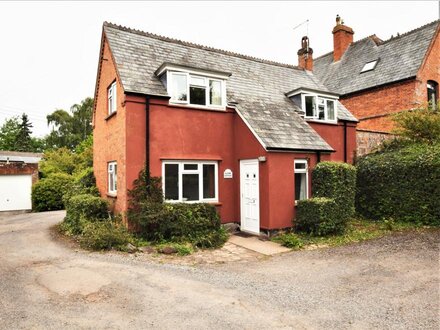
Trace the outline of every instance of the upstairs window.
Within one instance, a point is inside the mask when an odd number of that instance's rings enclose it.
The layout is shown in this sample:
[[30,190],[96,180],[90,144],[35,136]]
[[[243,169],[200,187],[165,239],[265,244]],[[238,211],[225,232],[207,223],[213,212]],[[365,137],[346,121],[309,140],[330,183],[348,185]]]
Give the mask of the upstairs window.
[[168,80],[168,91],[171,96],[171,102],[173,103],[193,105],[200,107],[225,108],[226,103],[225,80],[207,77],[181,72],[169,72]]
[[437,106],[437,103],[439,99],[438,90],[438,83],[437,83],[434,81],[431,80],[427,82],[427,95],[428,101],[431,107],[434,108]]
[[322,121],[335,122],[337,121],[336,104],[336,100],[322,97],[317,95],[308,94],[303,95],[302,106],[304,113],[305,119],[313,119]]
[[115,162],[109,162],[108,165],[108,193],[111,194],[116,195],[117,191],[117,163]]
[[115,112],[116,112],[117,109],[116,104],[117,95],[116,97],[116,81],[109,86],[108,91],[108,115],[110,115]]
[[374,60],[374,61],[367,62],[363,67],[361,71],[361,73],[364,73],[365,72],[374,70],[377,64],[378,60]]

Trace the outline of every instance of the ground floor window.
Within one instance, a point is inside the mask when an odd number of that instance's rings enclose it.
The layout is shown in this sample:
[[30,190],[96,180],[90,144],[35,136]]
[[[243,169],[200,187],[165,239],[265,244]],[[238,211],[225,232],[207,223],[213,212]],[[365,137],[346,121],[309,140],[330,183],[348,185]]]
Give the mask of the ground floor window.
[[295,201],[306,199],[308,198],[308,165],[307,160],[295,160],[294,163],[294,171],[295,177],[294,175],[295,185]]
[[163,164],[163,187],[165,199],[169,201],[190,202],[199,202],[218,201],[218,166],[217,162],[211,161],[165,161]]
[[117,192],[117,163],[115,162],[109,162],[108,165],[108,193],[112,194],[116,194]]

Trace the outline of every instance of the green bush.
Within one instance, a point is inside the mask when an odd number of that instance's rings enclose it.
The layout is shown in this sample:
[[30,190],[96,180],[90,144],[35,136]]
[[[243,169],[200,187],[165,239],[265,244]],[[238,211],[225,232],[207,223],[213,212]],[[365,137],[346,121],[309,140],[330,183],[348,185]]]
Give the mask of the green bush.
[[377,220],[392,218],[396,220],[428,225],[440,225],[440,143],[432,144],[409,144],[405,143],[399,148],[395,142],[393,148],[388,148],[378,152],[361,157],[357,163],[357,184],[356,207],[358,212],[364,217]]
[[345,221],[354,216],[355,210],[356,178],[356,168],[350,164],[337,162],[320,162],[314,169],[312,173],[312,189],[314,197],[324,197],[334,199],[337,205],[338,216]]
[[96,186],[96,180],[94,174],[93,167],[88,167],[84,169],[75,174],[75,183],[87,188],[94,187]]
[[299,249],[303,247],[303,240],[295,234],[293,233],[289,233],[285,234],[283,233],[273,239],[275,241],[288,248],[295,249]]
[[66,216],[63,222],[63,229],[71,234],[81,234],[83,231],[87,222],[97,222],[109,219],[108,203],[105,199],[87,194],[72,196],[66,203]]
[[73,183],[73,176],[63,173],[53,173],[49,177],[39,180],[32,188],[32,197],[33,209],[38,212],[45,211],[59,210],[64,209],[63,195],[69,190]]
[[108,250],[112,248],[123,250],[128,243],[134,244],[134,239],[122,224],[119,225],[112,221],[102,221],[100,222],[86,222],[83,229],[83,232],[79,239],[81,246],[88,249],[95,250]]
[[295,230],[308,233],[312,235],[321,236],[332,234],[337,234],[342,233],[345,229],[346,221],[339,215],[338,206],[334,199],[322,197],[312,198],[298,201],[294,226],[295,226]]

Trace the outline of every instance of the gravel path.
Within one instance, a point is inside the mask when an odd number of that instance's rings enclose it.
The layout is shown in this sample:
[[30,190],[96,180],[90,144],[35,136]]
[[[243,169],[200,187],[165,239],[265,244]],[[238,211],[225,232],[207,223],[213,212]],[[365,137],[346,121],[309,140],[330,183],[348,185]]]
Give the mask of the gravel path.
[[398,234],[380,239],[338,248],[296,252],[258,261],[244,261],[215,265],[183,266],[146,261],[132,256],[109,253],[89,253],[72,249],[51,237],[49,227],[63,219],[63,211],[13,216],[0,218],[0,329],[45,328],[141,329],[150,328],[172,329],[179,328],[203,329],[210,328],[253,329],[262,328],[309,329],[439,329],[439,253],[440,231],[436,230]]

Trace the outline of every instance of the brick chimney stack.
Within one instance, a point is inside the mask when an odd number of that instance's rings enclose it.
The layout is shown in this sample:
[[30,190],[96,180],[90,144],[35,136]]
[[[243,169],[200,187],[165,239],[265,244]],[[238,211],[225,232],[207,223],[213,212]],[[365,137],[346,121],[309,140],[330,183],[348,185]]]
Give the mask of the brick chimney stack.
[[333,32],[334,49],[333,54],[334,62],[339,61],[349,46],[353,41],[354,32],[351,27],[346,26],[338,14],[336,17],[336,25],[333,29],[332,34]]
[[302,68],[309,71],[313,71],[313,49],[309,47],[309,40],[307,36],[302,37],[301,45],[302,45],[301,49],[299,49],[297,53],[298,57],[298,67]]

